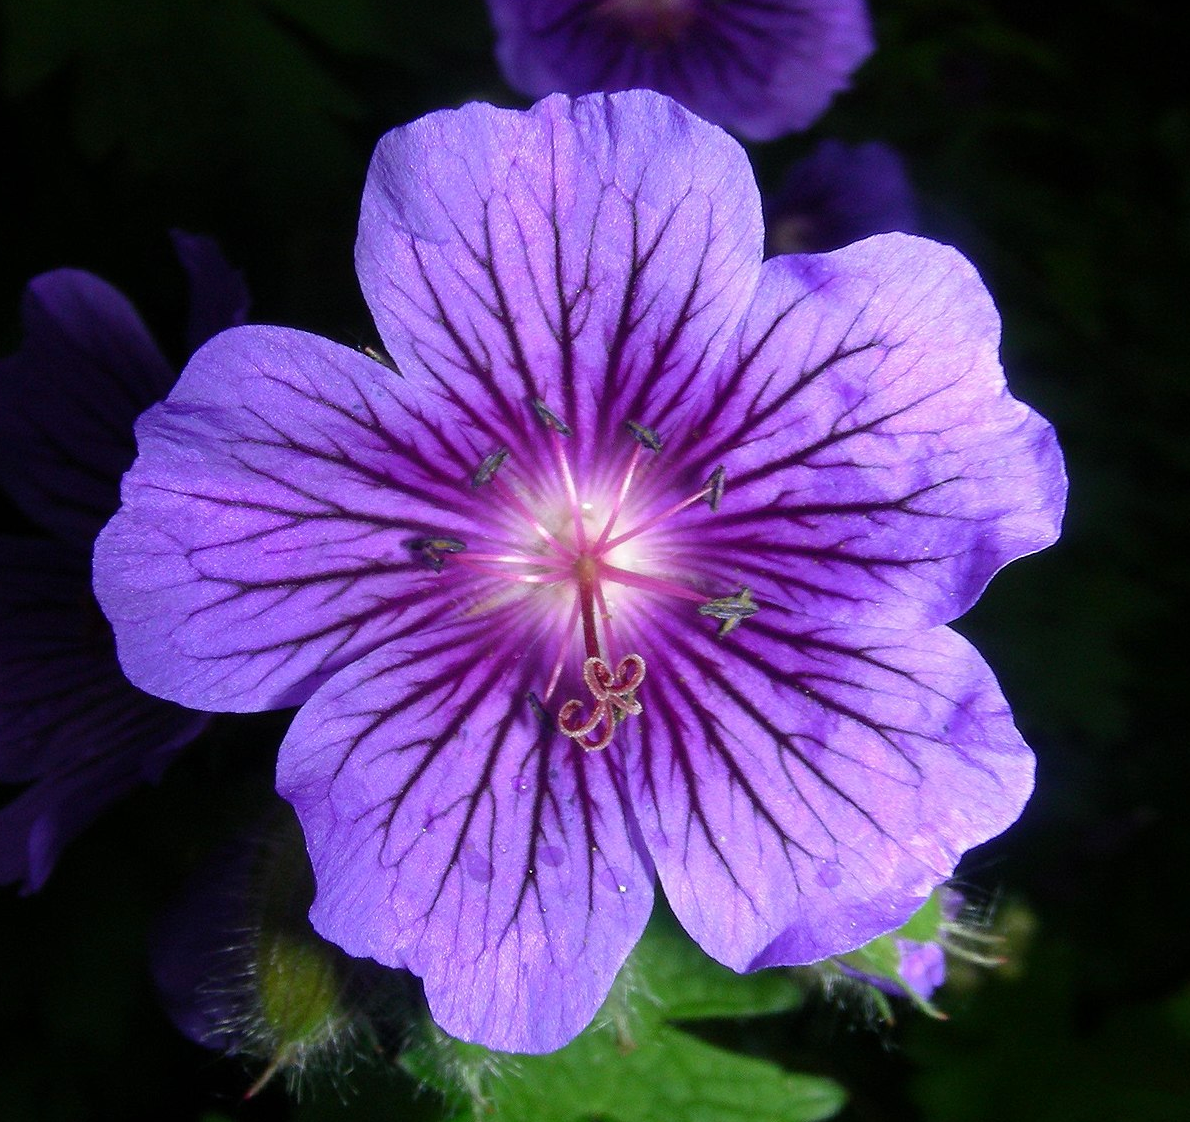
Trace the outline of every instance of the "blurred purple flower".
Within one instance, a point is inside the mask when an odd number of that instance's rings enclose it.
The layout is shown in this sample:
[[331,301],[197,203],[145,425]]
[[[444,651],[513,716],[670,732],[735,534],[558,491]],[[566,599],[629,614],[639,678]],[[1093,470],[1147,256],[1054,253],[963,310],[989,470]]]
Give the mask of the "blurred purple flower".
[[919,228],[914,191],[899,153],[879,141],[851,146],[832,139],[820,142],[808,156],[791,167],[780,189],[765,203],[767,250],[770,254],[826,252],[878,233],[893,232],[916,233]]
[[753,140],[765,140],[808,127],[824,112],[835,94],[847,87],[851,75],[873,50],[870,20],[862,0],[513,0],[487,0],[497,35],[496,55],[509,85],[534,98],[556,91],[572,94],[646,87],[670,95],[703,117]]
[[[134,418],[167,393],[177,377],[126,297],[87,271],[63,269],[40,275],[27,286],[22,307],[24,337],[20,350],[0,363],[0,481],[31,519],[53,535],[52,540],[0,536],[0,781],[25,788],[0,811],[0,884],[22,881],[26,892],[41,888],[64,846],[111,804],[143,780],[155,780],[172,757],[204,727],[206,718],[144,694],[127,682],[116,658],[112,633],[91,594],[90,554],[95,536],[118,506],[120,477],[135,457]],[[191,340],[196,346],[219,327],[243,322],[247,298],[242,278],[230,269],[210,240],[177,232],[173,240],[191,281]]]
[[830,255],[763,259],[760,204],[745,152],[725,134],[651,91],[545,101],[524,113],[477,105],[430,115],[381,139],[366,183],[356,256],[361,286],[397,370],[321,337],[269,326],[224,333],[197,353],[168,399],[143,417],[122,507],[96,545],[96,591],[115,628],[125,669],[141,687],[195,707],[244,711],[302,704],[281,749],[277,784],[302,819],[317,881],[313,925],[345,950],[420,974],[435,1018],[452,1034],[507,1050],[546,1051],[571,1039],[592,1017],[649,915],[656,872],[679,919],[708,953],[737,970],[818,960],[898,927],[951,872],[963,851],[1008,827],[1030,793],[1033,765],[988,667],[946,623],[969,608],[998,567],[1054,541],[1066,494],[1061,458],[1050,426],[1008,394],[997,356],[999,317],[975,270],[952,248],[889,234]]

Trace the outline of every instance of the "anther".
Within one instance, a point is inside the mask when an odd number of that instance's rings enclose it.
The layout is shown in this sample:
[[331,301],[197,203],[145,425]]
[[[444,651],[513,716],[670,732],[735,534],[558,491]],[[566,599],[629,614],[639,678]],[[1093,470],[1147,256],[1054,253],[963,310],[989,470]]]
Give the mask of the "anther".
[[393,359],[384,351],[378,348],[368,345],[364,345],[361,349],[363,354],[369,358],[390,370],[399,373],[399,371]]
[[472,477],[471,485],[476,488],[492,480],[497,472],[509,455],[509,449],[502,447],[485,457]]
[[651,451],[658,452],[662,450],[662,442],[656,430],[628,419],[625,425],[634,438],[642,445]]
[[460,539],[448,537],[434,537],[411,541],[407,544],[411,550],[422,555],[427,564],[436,572],[441,572],[443,568],[445,555],[462,553],[467,547]]
[[721,620],[718,632],[720,638],[730,633],[744,620],[755,614],[760,608],[752,598],[751,590],[743,586],[739,592],[733,595],[710,600],[698,607],[698,614]]
[[705,497],[712,510],[717,511],[723,496],[725,485],[725,468],[720,464],[712,472],[705,485],[707,489]]
[[570,436],[573,430],[554,412],[539,398],[535,398],[532,403],[533,408],[540,420],[547,426],[563,436]]
[[549,723],[549,717],[541,701],[533,690],[529,690],[526,694],[526,699],[536,719],[545,726]]

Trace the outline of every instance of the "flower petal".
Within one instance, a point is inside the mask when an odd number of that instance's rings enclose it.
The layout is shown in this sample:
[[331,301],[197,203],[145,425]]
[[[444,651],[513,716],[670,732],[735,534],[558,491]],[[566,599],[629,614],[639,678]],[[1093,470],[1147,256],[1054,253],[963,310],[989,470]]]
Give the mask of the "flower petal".
[[628,419],[652,425],[700,387],[752,296],[760,263],[762,235],[758,194],[746,155],[737,143],[671,101],[646,90],[607,97],[549,98],[525,113],[473,104],[456,111],[434,113],[381,139],[365,187],[357,253],[360,282],[387,348],[431,407],[486,430],[493,444],[509,444],[531,416],[525,406],[538,397],[576,430],[576,439],[596,447]]
[[63,847],[106,808],[142,782],[156,779],[168,762],[206,726],[206,718],[144,694],[128,683],[117,662],[110,632],[91,599],[86,564],[76,560],[58,543],[4,538],[0,540],[0,782],[30,785],[0,812],[0,884],[23,879],[27,892],[41,888]]
[[132,430],[136,416],[166,393],[175,375],[133,307],[121,293],[99,278],[80,270],[62,269],[41,275],[28,284],[21,304],[24,336],[20,349],[0,363],[0,481],[32,519],[74,544],[89,550],[94,537],[117,504],[119,479],[134,457]]
[[720,640],[711,633],[673,634],[666,653],[654,652],[639,730],[639,756],[630,746],[632,802],[668,898],[680,920],[708,953],[736,969],[809,962],[853,948],[900,925],[952,871],[963,851],[998,834],[1016,819],[1032,787],[1033,762],[988,667],[966,641],[945,627],[921,633],[808,625],[782,629],[757,615]]
[[652,902],[652,869],[623,810],[622,780],[609,753],[585,754],[541,719],[526,696],[526,671],[518,662],[493,657],[491,623],[474,619],[416,631],[416,639],[397,640],[335,676],[301,709],[279,753],[278,790],[293,804],[303,824],[319,890],[310,916],[318,932],[350,952],[422,975],[434,1020],[457,1037],[503,1050],[537,1052],[559,1048],[590,1022],[647,919]]
[[701,116],[758,141],[810,126],[874,47],[869,20],[863,0],[788,0],[758,4],[747,0],[718,0],[713,5],[696,0],[661,4],[613,0],[608,4],[585,0],[488,0],[498,37],[497,54],[508,83],[533,97],[556,91],[572,93],[645,87],[674,96]]
[[877,140],[852,146],[829,138],[818,143],[810,153],[789,169],[778,192],[765,200],[766,243],[770,254],[831,251],[877,233],[893,231],[915,233],[919,228],[916,197],[903,157],[893,148]]
[[457,454],[430,423],[415,425],[394,394],[403,387],[399,375],[362,354],[312,335],[281,328],[241,327],[222,333],[197,352],[167,400],[144,415],[137,427],[140,455],[124,481],[123,505],[96,543],[95,586],[100,603],[114,626],[123,666],[132,681],[148,691],[199,709],[245,711],[301,703],[329,674],[389,639],[404,611],[436,592],[433,573],[413,548],[426,533],[450,534],[449,511],[467,503],[465,482],[479,458],[469,449]]
[[215,334],[229,327],[241,325],[245,322],[251,300],[242,272],[232,268],[225,258],[218,244],[211,238],[176,229],[171,231],[171,239],[189,279],[190,301],[187,329],[187,353],[192,353]]
[[1064,507],[1066,482],[1056,437],[1046,421],[1008,394],[998,357],[999,323],[993,304],[971,266],[953,249],[902,234],[885,234],[823,256],[783,257],[767,262],[755,305],[719,371],[721,409],[703,434],[690,438],[694,477],[720,462],[726,467],[726,491],[717,516],[700,507],[684,530],[696,537],[711,569],[719,567],[725,594],[741,583],[751,588],[758,602],[779,602],[813,617],[911,627],[947,622],[966,612],[1000,566],[1054,542]]

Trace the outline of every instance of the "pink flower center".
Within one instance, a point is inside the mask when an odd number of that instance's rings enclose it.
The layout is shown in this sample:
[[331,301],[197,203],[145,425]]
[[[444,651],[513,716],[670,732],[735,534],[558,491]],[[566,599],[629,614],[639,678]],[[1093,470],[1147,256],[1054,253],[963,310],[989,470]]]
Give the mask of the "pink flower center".
[[[557,472],[546,498],[527,499],[498,470],[505,458],[503,451],[484,461],[475,482],[491,485],[520,529],[500,552],[453,551],[453,560],[473,570],[523,588],[552,592],[561,625],[559,647],[541,697],[542,705],[550,704],[581,635],[583,683],[589,697],[566,700],[557,711],[558,729],[590,752],[607,747],[618,724],[643,710],[637,694],[647,672],[642,655],[627,650],[617,633],[615,604],[638,593],[674,597],[706,606],[706,596],[658,571],[640,547],[644,538],[681,511],[702,500],[717,502],[723,484],[720,471],[696,492],[660,508],[654,501],[646,512],[631,500],[645,450],[659,451],[661,445],[650,429],[629,425],[637,440],[616,486],[587,494],[577,483],[561,429],[551,427],[548,435]],[[446,539],[432,539],[440,549]]]

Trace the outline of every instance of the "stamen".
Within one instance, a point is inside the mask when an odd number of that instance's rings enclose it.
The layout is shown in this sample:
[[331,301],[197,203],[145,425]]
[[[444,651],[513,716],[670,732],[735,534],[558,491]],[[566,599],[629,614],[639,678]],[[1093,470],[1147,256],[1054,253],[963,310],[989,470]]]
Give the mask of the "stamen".
[[560,679],[567,657],[569,647],[576,628],[579,614],[579,600],[576,595],[561,641],[558,654],[544,693],[544,699],[548,702],[552,696]]
[[545,709],[541,700],[539,699],[534,691],[530,690],[526,694],[526,698],[534,715],[541,724],[546,725],[549,723],[549,716]]
[[374,361],[394,372],[399,373],[399,371],[394,360],[384,350],[368,345],[364,345],[361,349],[363,354]]
[[713,471],[706,484],[707,488],[705,497],[713,512],[717,512],[724,493],[725,483],[725,469],[723,465],[719,465]]
[[434,537],[411,541],[407,544],[412,551],[421,553],[427,564],[436,572],[442,572],[444,564],[445,555],[462,553],[466,548],[465,543],[458,539],[449,537]]
[[702,490],[638,524],[632,529],[606,543],[606,548],[610,550],[668,519],[685,508],[707,497],[711,492],[712,482],[708,481]]
[[547,529],[519,496],[500,478],[493,477],[490,481],[493,487],[525,520],[540,537],[561,557],[570,557],[570,551]]
[[539,398],[535,398],[532,403],[533,408],[541,421],[553,430],[563,436],[569,436],[572,432],[571,427],[567,424]]
[[760,608],[752,598],[751,589],[743,587],[734,595],[710,600],[700,606],[697,611],[700,615],[712,617],[721,621],[717,636],[721,638],[731,632],[744,620],[755,614]]
[[483,460],[474,474],[471,481],[472,487],[476,488],[492,480],[498,470],[510,454],[508,448],[502,447],[489,455]]
[[559,435],[552,433],[552,442],[571,508],[575,531],[576,544],[580,553],[587,551],[587,540],[583,517],[583,511],[568,458]]
[[633,448],[628,464],[615,501],[602,531],[593,548],[597,550],[602,549],[611,533],[629,491],[641,455],[641,444],[636,444]]
[[628,419],[626,426],[635,439],[642,445],[652,451],[657,452],[661,451],[662,443],[656,430]]
[[635,572],[602,562],[601,567],[602,574],[613,582],[667,596],[671,596],[705,604],[705,596],[693,589],[665,579]]

